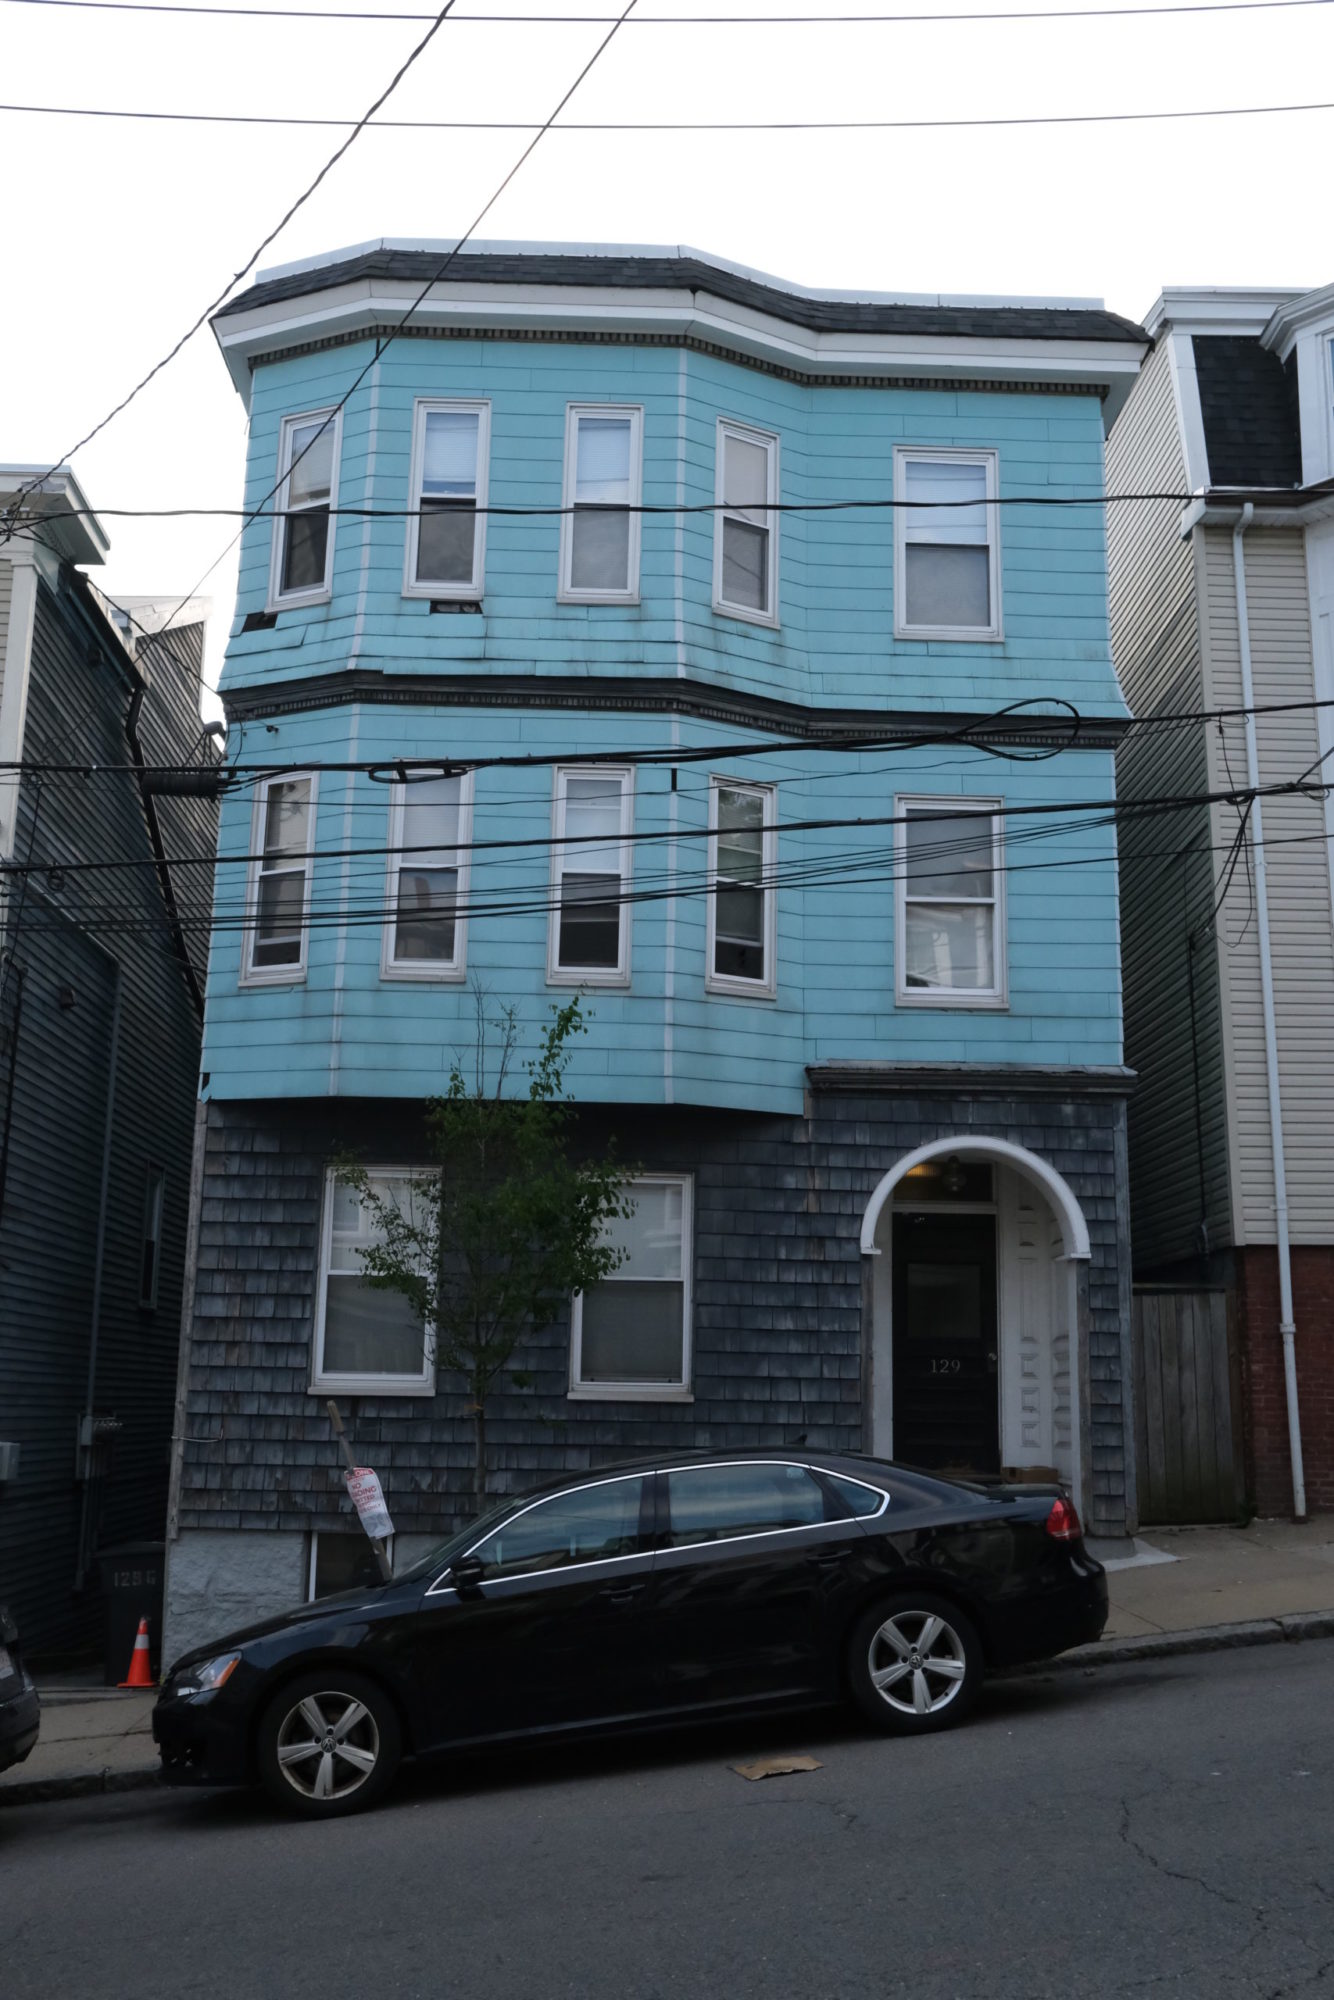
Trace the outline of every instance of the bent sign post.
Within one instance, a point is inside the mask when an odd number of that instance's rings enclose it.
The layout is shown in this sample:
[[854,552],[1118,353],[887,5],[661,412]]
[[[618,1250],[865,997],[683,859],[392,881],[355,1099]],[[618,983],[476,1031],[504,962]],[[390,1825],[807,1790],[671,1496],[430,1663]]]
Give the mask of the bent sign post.
[[345,1482],[361,1523],[371,1541],[383,1580],[392,1581],[392,1571],[385,1544],[394,1531],[378,1477],[372,1469],[355,1465],[336,1403],[330,1399],[327,1404],[330,1420],[339,1441],[346,1467]]

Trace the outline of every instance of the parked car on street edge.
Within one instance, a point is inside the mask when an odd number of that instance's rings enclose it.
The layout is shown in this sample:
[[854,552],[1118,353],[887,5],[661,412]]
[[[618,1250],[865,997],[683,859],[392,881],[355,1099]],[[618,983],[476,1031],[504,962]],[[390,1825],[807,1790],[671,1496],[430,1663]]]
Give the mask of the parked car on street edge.
[[17,1626],[7,1607],[0,1604],[0,1772],[26,1759],[37,1742],[40,1725],[40,1701],[33,1682],[23,1663]]
[[394,1580],[328,1597],[191,1651],[171,1667],[152,1721],[167,1779],[224,1785],[261,1780],[275,1800],[298,1814],[322,1818],[364,1808],[382,1796],[404,1754],[426,1756],[487,1742],[651,1726],[852,1698],[873,1727],[906,1734],[933,1731],[964,1719],[987,1669],[1047,1657],[1099,1635],[1108,1616],[1105,1572],[1084,1548],[1077,1512],[1059,1488],[973,1486],[867,1459],[784,1449],[676,1456],[606,1467],[504,1502]]

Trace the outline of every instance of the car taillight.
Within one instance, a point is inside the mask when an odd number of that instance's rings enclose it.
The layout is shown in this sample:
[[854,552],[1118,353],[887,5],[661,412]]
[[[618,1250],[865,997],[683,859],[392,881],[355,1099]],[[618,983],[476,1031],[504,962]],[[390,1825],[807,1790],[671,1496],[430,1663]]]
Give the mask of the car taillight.
[[1053,1503],[1045,1522],[1046,1532],[1058,1541],[1071,1541],[1081,1538],[1082,1528],[1075,1506],[1063,1497],[1058,1497]]

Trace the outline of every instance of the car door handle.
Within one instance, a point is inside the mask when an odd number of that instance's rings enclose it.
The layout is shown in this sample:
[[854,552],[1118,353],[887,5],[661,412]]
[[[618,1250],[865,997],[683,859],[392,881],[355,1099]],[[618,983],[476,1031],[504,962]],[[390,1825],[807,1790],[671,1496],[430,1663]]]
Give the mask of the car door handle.
[[810,1552],[807,1559],[813,1565],[820,1568],[832,1568],[846,1560],[850,1552],[847,1548],[841,1547]]
[[643,1581],[620,1581],[604,1585],[600,1595],[613,1606],[628,1606],[644,1587]]

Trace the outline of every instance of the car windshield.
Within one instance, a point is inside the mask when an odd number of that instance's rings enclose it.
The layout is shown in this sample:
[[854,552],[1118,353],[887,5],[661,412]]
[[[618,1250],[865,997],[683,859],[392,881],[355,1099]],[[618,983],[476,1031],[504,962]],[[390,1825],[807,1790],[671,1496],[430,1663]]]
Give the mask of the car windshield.
[[439,1573],[451,1562],[464,1553],[480,1538],[508,1517],[522,1501],[517,1497],[511,1497],[477,1518],[440,1543],[415,1563],[395,1575],[394,1582],[418,1580]]

